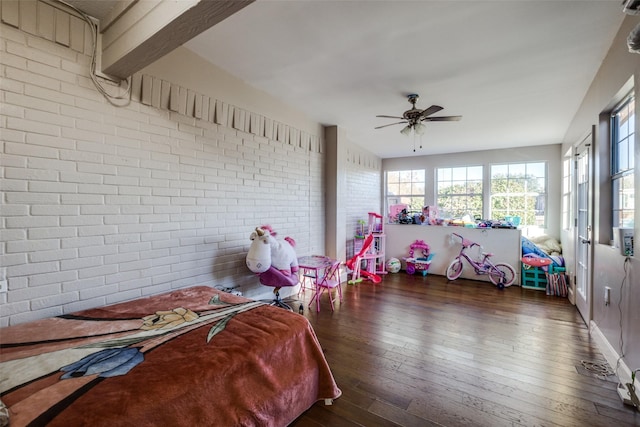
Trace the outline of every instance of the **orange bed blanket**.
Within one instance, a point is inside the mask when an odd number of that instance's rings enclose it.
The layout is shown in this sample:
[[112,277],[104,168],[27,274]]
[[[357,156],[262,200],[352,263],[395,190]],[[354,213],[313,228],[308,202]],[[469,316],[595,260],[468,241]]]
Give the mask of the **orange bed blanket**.
[[312,327],[305,317],[289,311],[218,291],[204,285],[156,296],[0,329],[0,399],[10,409],[11,426],[36,425],[65,426],[187,426],[286,426],[318,400],[338,398],[341,393],[335,382]]

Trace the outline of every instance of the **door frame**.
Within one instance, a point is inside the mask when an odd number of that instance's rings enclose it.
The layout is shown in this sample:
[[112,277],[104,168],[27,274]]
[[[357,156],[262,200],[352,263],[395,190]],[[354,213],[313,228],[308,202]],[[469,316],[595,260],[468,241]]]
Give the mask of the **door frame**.
[[[591,131],[575,145],[575,178],[573,203],[575,207],[574,231],[573,235],[575,256],[574,262],[575,280],[575,304],[586,325],[589,326],[593,316],[593,274],[594,220],[594,160],[596,127],[592,126]],[[578,161],[583,152],[587,157],[587,182],[585,206],[587,210],[586,217],[586,235],[580,236],[580,208],[579,174]],[[584,280],[584,296],[579,290],[581,285],[578,280]],[[582,250],[587,251],[581,258]],[[580,262],[584,262],[586,266],[582,267]],[[583,268],[584,275],[580,274]]]

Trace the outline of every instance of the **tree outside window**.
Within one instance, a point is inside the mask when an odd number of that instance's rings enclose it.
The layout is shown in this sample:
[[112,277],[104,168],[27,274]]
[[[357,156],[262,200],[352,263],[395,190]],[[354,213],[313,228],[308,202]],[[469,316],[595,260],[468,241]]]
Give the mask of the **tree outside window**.
[[437,168],[437,204],[440,212],[452,218],[460,218],[468,214],[473,218],[483,218],[483,166],[469,166],[467,167]]
[[546,162],[523,163],[495,165],[491,165],[491,219],[503,220],[508,216],[520,216],[520,225],[529,226],[545,227],[546,221],[547,184],[546,179]]
[[[408,206],[408,211],[413,212],[422,212],[425,202],[425,169],[420,170],[388,171],[386,175],[386,198],[388,211],[393,206],[403,204]],[[392,222],[395,218],[389,218]]]

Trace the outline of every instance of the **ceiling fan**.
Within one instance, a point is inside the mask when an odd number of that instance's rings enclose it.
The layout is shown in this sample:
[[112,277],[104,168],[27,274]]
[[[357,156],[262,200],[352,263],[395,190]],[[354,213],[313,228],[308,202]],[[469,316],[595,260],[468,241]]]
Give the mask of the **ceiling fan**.
[[443,109],[441,106],[433,105],[423,110],[416,108],[415,104],[419,98],[419,94],[408,94],[408,102],[412,104],[412,108],[404,112],[402,116],[377,115],[376,117],[386,118],[401,119],[402,121],[376,127],[375,129],[378,129],[398,124],[408,124],[401,131],[402,134],[409,135],[412,129],[419,135],[425,134],[426,126],[420,122],[429,121],[459,121],[463,116],[441,116],[431,117],[431,115],[436,113]]

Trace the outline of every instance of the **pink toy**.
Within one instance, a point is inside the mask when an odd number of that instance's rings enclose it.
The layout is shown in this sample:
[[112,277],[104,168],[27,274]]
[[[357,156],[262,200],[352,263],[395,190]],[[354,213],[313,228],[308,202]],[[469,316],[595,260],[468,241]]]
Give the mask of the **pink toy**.
[[433,206],[425,206],[423,209],[423,214],[425,218],[425,222],[430,225],[436,225],[437,223],[438,210],[437,207]]
[[296,273],[299,269],[297,257],[294,250],[295,241],[288,237],[282,240],[278,240],[274,237],[276,233],[267,224],[257,228],[251,233],[250,238],[252,242],[246,257],[246,265],[250,270],[258,275],[260,283],[274,288],[275,299],[271,304],[291,310],[291,307],[281,300],[279,294],[280,287],[291,286],[295,286],[299,283]]
[[[403,258],[407,264],[406,269],[407,274],[413,274],[416,272],[422,272],[422,276],[426,276],[432,259],[434,254],[430,252],[430,247],[422,240],[417,240],[412,244],[410,246],[409,257]],[[422,256],[416,257],[414,255],[416,250],[421,251]]]
[[545,258],[538,256],[534,254],[526,254],[521,259],[523,263],[529,267],[542,267],[547,266],[553,263],[553,260],[550,258]]
[[278,270],[283,274],[288,276],[298,271],[298,263],[296,254],[294,250],[295,242],[292,238],[288,237],[281,241],[275,238],[276,234],[268,224],[257,228],[251,233],[250,238],[252,242],[246,257],[246,263],[248,268],[255,273],[263,273],[272,267]]
[[348,281],[348,284],[352,284],[359,283],[364,278],[371,280],[373,283],[377,284],[383,281],[381,277],[373,273],[361,269],[361,263],[373,243],[373,235],[369,234],[366,238],[359,253],[346,262],[345,264],[352,272],[351,280]]
[[374,212],[369,212],[368,215],[369,221],[368,228],[369,234],[374,233],[382,233],[384,232],[383,225],[383,220],[382,222],[383,217],[381,215]]

